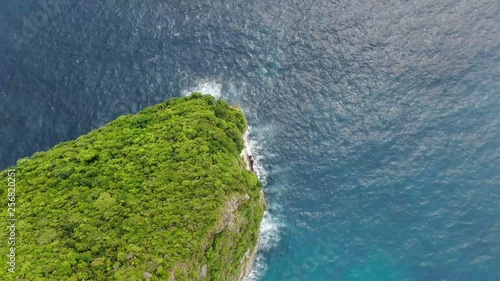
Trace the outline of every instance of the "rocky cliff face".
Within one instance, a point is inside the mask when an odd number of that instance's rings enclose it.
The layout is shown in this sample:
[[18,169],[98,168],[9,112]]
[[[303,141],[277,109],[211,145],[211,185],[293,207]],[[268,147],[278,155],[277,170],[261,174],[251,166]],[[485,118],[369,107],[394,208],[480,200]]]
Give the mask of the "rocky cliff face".
[[[248,249],[245,253],[244,257],[242,258],[241,263],[240,273],[237,279],[232,279],[235,281],[245,281],[249,275],[253,267],[258,249],[259,239],[257,239],[256,244]],[[244,134],[243,137],[245,145],[240,155],[243,159],[245,163],[247,170],[254,172],[254,162],[249,152],[248,147],[248,140],[249,130],[247,129]],[[261,193],[260,202],[262,205],[266,205],[264,195],[262,191]]]
[[[241,260],[241,264],[240,273],[236,279],[230,281],[245,281],[249,275],[254,265],[255,260],[258,249],[259,241],[258,238],[254,246],[247,249],[244,256]],[[244,147],[239,156],[243,159],[247,170],[255,173],[255,170],[253,157],[250,153],[249,148],[249,129],[247,129],[243,135]],[[266,206],[265,198],[263,193],[261,190],[259,200],[261,205]],[[234,107],[236,108],[242,112],[242,109],[238,107]]]

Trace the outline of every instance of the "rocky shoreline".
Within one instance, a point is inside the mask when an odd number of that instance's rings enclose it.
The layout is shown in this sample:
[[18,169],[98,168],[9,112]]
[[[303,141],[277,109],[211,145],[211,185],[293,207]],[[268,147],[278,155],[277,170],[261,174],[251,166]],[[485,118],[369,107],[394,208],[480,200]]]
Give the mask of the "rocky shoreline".
[[[246,281],[251,272],[253,268],[256,257],[258,250],[258,246],[260,242],[260,234],[256,244],[253,248],[248,249],[241,261],[242,266],[240,270],[240,275],[237,281]],[[245,163],[246,169],[255,173],[254,162],[253,158],[248,149],[248,142],[249,128],[243,135],[244,143],[244,147],[240,155]],[[261,190],[261,200],[265,201],[263,192]]]
[[247,129],[243,136],[244,142],[244,148],[240,154],[244,161],[246,166],[246,169],[250,171],[255,172],[253,165],[254,165],[254,162],[252,157],[248,150],[248,138],[249,130]]

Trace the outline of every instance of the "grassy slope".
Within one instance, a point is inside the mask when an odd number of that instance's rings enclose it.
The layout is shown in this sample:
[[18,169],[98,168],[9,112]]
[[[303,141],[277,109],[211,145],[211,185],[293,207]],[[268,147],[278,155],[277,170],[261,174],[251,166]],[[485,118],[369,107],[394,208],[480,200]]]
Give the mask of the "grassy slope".
[[[239,154],[243,147],[242,135],[247,127],[243,114],[223,101],[216,101],[210,96],[195,94],[189,97],[170,100],[142,111],[135,115],[122,116],[105,126],[75,140],[59,144],[46,152],[37,153],[29,159],[21,159],[16,165],[17,175],[17,264],[15,277],[30,280],[141,280],[146,272],[152,275],[151,280],[198,280],[207,267],[205,280],[234,280],[241,268],[240,262],[246,251],[255,245],[258,235],[258,228],[265,208],[261,195],[261,185],[255,175],[245,169]],[[5,186],[0,189],[0,197],[7,198],[6,171],[2,171],[0,177]],[[0,280],[15,280],[7,271],[7,264],[2,262],[3,268],[0,272]],[[6,219],[0,219],[1,237],[6,237]],[[235,214],[227,213],[230,201],[237,202]],[[6,262],[7,247],[2,246],[0,254]],[[3,217],[7,217],[6,206],[2,210]]]

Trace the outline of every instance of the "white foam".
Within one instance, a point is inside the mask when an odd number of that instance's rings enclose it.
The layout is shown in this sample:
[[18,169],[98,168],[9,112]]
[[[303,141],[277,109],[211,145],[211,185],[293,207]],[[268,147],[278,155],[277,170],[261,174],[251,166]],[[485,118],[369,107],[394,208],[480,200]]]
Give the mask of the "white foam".
[[268,212],[266,212],[260,227],[261,234],[261,238],[259,244],[260,250],[267,251],[271,249],[277,245],[280,239],[279,233],[279,229],[280,225],[276,220],[274,216],[273,216]]
[[[260,230],[259,251],[255,260],[253,269],[247,279],[247,281],[255,281],[260,280],[263,275],[267,271],[267,267],[264,255],[278,244],[280,238],[279,234],[280,224],[277,218],[269,212],[266,211],[260,226]],[[263,164],[265,160],[264,154],[264,146],[254,138],[257,138],[252,134],[253,128],[249,125],[249,135],[246,140],[247,152],[253,158],[253,168],[259,179],[266,187],[267,183],[268,172]]]
[[213,96],[218,100],[221,96],[222,85],[219,82],[210,80],[199,80],[196,86],[192,87],[187,90],[182,91],[182,95],[184,96],[188,96],[194,92],[198,92],[204,94],[209,94]]
[[[254,161],[253,166],[253,168],[258,177],[261,182],[265,185],[267,184],[267,178],[268,174],[263,165],[264,157],[262,153],[263,147],[255,140],[253,138],[247,137],[246,142],[247,148],[247,153],[251,156],[253,161]],[[250,135],[252,131],[252,126],[249,126],[248,131]]]
[[260,230],[259,251],[255,260],[253,268],[246,281],[258,281],[264,274],[267,270],[266,262],[264,257],[264,253],[269,251],[275,247],[278,243],[280,239],[279,232],[280,225],[275,217],[268,212],[267,211],[264,215],[263,221],[261,223]]

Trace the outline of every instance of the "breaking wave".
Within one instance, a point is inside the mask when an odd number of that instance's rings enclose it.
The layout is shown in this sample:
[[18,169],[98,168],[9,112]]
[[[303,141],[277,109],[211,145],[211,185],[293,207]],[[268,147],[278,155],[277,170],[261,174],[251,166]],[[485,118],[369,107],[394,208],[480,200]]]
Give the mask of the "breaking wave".
[[[280,239],[279,232],[280,224],[276,216],[274,216],[271,212],[266,211],[260,226],[260,231],[259,248],[254,265],[254,267],[247,279],[247,281],[256,281],[260,279],[267,270],[267,266],[265,260],[265,254],[277,245]],[[263,184],[265,188],[267,188],[268,180],[268,172],[263,164],[265,160],[264,146],[257,140],[253,133],[255,133],[253,128],[249,125],[249,136],[246,141],[247,149],[247,153],[254,159],[253,168],[259,179]]]
[[200,80],[197,84],[196,86],[192,87],[187,90],[182,91],[182,96],[187,96],[194,92],[198,92],[204,94],[209,94],[213,96],[218,100],[221,96],[222,85],[219,82],[210,80]]

